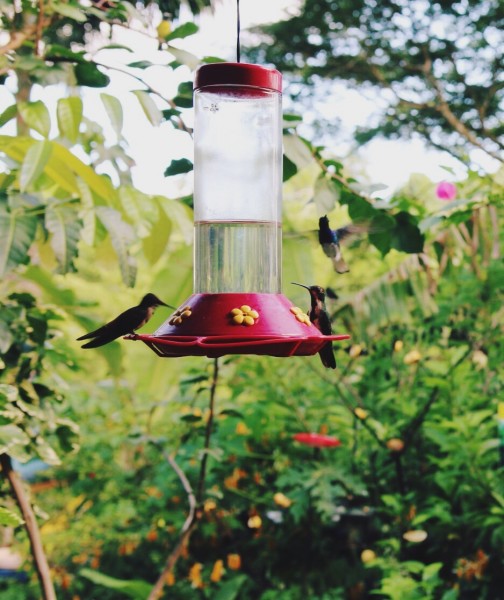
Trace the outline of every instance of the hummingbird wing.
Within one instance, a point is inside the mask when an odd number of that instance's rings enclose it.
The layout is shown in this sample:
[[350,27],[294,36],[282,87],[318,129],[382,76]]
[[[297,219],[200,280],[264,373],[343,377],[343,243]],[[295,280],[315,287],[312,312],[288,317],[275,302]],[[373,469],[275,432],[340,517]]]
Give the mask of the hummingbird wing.
[[[319,355],[321,359],[323,364],[326,368],[336,369],[336,363],[334,355],[332,346],[332,342],[329,342],[323,346],[319,352]],[[318,321],[317,325],[320,331],[325,335],[331,335],[332,329],[330,318],[328,313],[323,309],[318,316]]]
[[325,335],[332,335],[332,328],[330,318],[327,312],[324,310],[319,313],[316,325],[320,332]]

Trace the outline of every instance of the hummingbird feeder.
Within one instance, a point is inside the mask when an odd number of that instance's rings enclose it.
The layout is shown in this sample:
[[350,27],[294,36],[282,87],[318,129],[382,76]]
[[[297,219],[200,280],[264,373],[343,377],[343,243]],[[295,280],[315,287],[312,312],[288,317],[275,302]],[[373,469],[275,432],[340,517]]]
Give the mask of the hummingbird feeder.
[[205,64],[197,70],[194,85],[195,122],[194,127],[194,292],[153,335],[137,335],[133,338],[141,340],[160,356],[171,357],[194,355],[216,357],[228,354],[255,354],[279,356],[314,355],[329,341],[348,339],[348,335],[323,335],[310,321],[306,313],[291,303],[281,292],[281,249],[282,123],[281,96],[282,76],[277,70],[238,62]]

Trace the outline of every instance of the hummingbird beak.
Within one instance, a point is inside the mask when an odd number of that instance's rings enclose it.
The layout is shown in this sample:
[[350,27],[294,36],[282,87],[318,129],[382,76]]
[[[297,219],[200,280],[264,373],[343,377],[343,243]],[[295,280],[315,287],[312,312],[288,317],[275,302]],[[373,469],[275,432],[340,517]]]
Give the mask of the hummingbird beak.
[[169,308],[173,310],[175,310],[175,307],[166,303],[162,302],[160,302],[161,305]]
[[296,285],[303,287],[304,287],[304,288],[309,290],[310,289],[308,285],[307,287],[306,285],[295,282],[291,282],[291,284]]

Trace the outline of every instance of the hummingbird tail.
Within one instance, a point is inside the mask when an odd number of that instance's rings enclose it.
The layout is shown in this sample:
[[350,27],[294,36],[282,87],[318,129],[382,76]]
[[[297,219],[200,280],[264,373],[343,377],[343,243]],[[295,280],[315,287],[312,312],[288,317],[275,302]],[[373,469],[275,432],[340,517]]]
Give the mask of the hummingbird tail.
[[339,274],[343,274],[349,272],[350,269],[340,253],[339,257],[335,257],[332,259],[334,270]]
[[319,352],[319,355],[324,366],[327,368],[336,369],[336,363],[332,347],[332,342],[327,342],[329,343],[325,344]]

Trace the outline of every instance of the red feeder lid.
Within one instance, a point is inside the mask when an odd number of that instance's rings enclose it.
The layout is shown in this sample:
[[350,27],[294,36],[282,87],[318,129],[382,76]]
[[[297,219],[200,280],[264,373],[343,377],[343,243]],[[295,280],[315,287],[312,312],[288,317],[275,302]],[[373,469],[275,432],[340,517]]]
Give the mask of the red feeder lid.
[[258,65],[243,63],[212,63],[203,65],[196,71],[194,83],[194,90],[209,86],[236,85],[255,87],[278,92],[282,92],[282,76],[280,72],[275,69],[268,68]]

